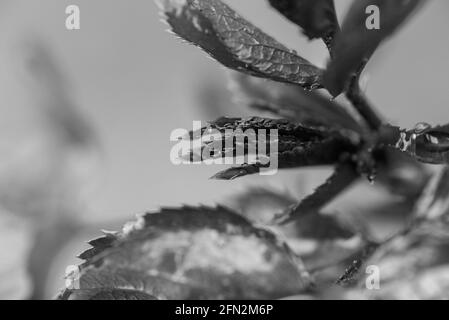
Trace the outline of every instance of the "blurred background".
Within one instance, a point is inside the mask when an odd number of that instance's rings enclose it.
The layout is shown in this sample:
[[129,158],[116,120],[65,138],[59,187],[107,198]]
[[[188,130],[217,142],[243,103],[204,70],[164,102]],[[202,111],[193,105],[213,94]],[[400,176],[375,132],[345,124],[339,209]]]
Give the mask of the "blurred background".
[[[257,176],[231,182],[208,180],[220,168],[202,165],[174,166],[170,161],[170,133],[177,128],[191,129],[193,120],[211,120],[223,115],[238,116],[254,114],[240,106],[235,105],[228,88],[226,71],[194,47],[183,43],[165,31],[168,26],[161,24],[156,5],[150,0],[44,0],[38,1],[0,0],[0,299],[51,298],[63,287],[65,266],[77,263],[76,255],[88,246],[84,242],[98,235],[101,229],[117,229],[136,214],[166,206],[225,203],[235,194],[252,186],[268,186],[300,198],[310,191],[330,173],[328,169],[286,171],[271,177]],[[428,5],[391,41],[382,46],[370,63],[364,77],[365,90],[375,106],[395,124],[408,128],[421,121],[437,124],[449,121],[447,87],[449,71],[449,3],[445,0],[428,0]],[[257,0],[226,0],[229,4],[256,25],[319,66],[324,66],[327,58],[326,48],[318,41],[309,43],[296,27],[268,7],[268,2]],[[72,4],[79,5],[81,12],[81,30],[69,31],[65,28],[65,8]],[[375,187],[367,185],[360,191],[370,195],[365,202],[377,201]],[[339,16],[343,17],[351,0],[336,0]],[[363,210],[352,205],[353,212]]]

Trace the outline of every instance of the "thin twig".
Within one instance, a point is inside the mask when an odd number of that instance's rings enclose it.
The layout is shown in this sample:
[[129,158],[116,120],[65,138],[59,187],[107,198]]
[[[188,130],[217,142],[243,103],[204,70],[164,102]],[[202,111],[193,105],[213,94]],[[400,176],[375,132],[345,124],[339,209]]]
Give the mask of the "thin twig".
[[376,131],[380,129],[380,128],[384,123],[383,119],[380,116],[373,108],[363,93],[362,93],[358,84],[358,78],[353,84],[352,82],[346,94],[348,99],[363,118],[367,123],[371,129]]
[[355,108],[367,123],[372,130],[377,131],[380,129],[385,122],[382,118],[378,113],[368,101],[366,97],[363,93],[360,88],[359,83],[360,76],[368,61],[366,58],[361,64],[359,68],[355,74],[352,78],[349,84],[348,88],[346,92],[346,96]]
[[379,248],[380,244],[373,242],[369,242],[362,250],[353,255],[350,259],[352,260],[351,265],[346,269],[344,273],[336,282],[337,285],[344,286],[350,285],[353,281],[354,282],[361,268],[367,259],[373,255],[376,251]]

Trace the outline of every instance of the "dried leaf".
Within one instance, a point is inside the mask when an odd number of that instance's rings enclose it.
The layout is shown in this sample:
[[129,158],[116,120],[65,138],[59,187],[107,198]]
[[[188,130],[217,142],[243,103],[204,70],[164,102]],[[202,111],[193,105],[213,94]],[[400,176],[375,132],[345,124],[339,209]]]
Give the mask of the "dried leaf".
[[322,38],[329,47],[333,37],[338,31],[339,27],[333,0],[268,0],[271,5],[288,19],[301,27],[306,35],[311,39],[316,38]]
[[321,70],[281,44],[244,19],[228,6],[219,0],[157,0],[167,22],[170,26],[172,31],[184,39],[198,46],[223,65],[231,69],[260,77],[267,78],[277,81],[296,84],[306,88],[315,88],[320,87]]
[[[338,96],[341,92],[345,90],[352,75],[358,72],[360,73],[362,68],[378,47],[385,39],[392,35],[415,10],[424,1],[420,0],[402,0],[398,1],[384,0],[358,0],[353,3],[342,26],[342,30],[336,37],[334,42],[333,53],[334,57],[329,63],[323,77],[323,84],[333,96]],[[380,29],[368,29],[366,24],[369,16],[366,12],[367,7],[375,5],[380,9]]]
[[[111,292],[111,290],[134,290],[159,299],[271,299],[301,292],[310,285],[310,280],[300,261],[294,258],[286,244],[278,239],[270,232],[253,227],[247,220],[222,207],[214,208],[201,207],[197,208],[185,207],[180,209],[164,209],[160,212],[142,216],[136,222],[126,225],[122,232],[109,238],[91,242],[96,246],[95,255],[87,254],[88,259],[81,267],[79,282],[79,290],[98,290],[102,292]],[[67,299],[72,296],[66,293],[61,296]]]
[[316,127],[324,127],[338,129],[347,129],[359,133],[363,133],[363,128],[344,107],[317,92],[307,91],[296,86],[282,84],[238,73],[233,73],[231,86],[237,102],[242,102],[251,107],[261,111],[266,111],[278,115],[283,118],[309,126]]

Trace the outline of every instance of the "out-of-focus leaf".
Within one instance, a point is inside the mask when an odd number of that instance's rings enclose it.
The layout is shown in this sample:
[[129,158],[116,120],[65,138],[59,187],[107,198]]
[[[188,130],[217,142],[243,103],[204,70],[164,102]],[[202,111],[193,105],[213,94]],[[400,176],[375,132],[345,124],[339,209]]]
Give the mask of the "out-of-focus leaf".
[[337,216],[333,215],[315,214],[304,218],[291,225],[295,231],[294,236],[288,237],[288,242],[292,249],[303,261],[306,268],[311,274],[315,278],[317,286],[333,285],[338,277],[344,272],[347,260],[352,257],[364,247],[366,242],[363,236],[357,232],[354,228],[350,227],[349,222],[343,221]]
[[13,213],[30,219],[34,219],[33,224],[38,224],[64,215],[73,217],[84,210],[86,196],[92,189],[96,175],[99,153],[97,137],[88,120],[81,113],[71,94],[70,87],[66,84],[67,80],[49,49],[44,45],[33,42],[29,48],[30,56],[27,61],[32,99],[35,103],[29,108],[38,110],[38,115],[35,122],[36,127],[6,155],[2,157],[0,164],[0,205]]
[[[333,286],[340,275],[343,274],[347,265],[347,261],[354,258],[366,244],[363,238],[359,235],[356,235],[348,239],[337,239],[318,242],[317,240],[307,244],[313,248],[313,250],[307,249],[299,255],[303,261],[305,266],[314,278],[319,287]],[[292,246],[297,253],[298,247]]]
[[222,180],[233,180],[249,175],[260,173],[261,169],[270,167],[267,165],[259,163],[254,163],[256,164],[246,164],[242,165],[239,167],[235,167],[228,169],[222,171],[214,175],[211,179]]
[[[361,68],[372,55],[380,44],[383,41],[394,33],[398,28],[423,1],[421,0],[400,0],[396,1],[386,0],[356,0],[352,5],[342,26],[342,30],[335,38],[333,50],[333,58],[330,62],[323,76],[323,84],[333,96],[338,96],[347,86],[353,74],[361,72]],[[368,29],[366,24],[369,16],[366,12],[367,8],[372,5],[379,7],[380,21],[380,29]]]
[[376,178],[376,182],[381,184],[394,194],[406,197],[408,199],[416,199],[422,192],[430,178],[430,174],[423,164],[416,161],[409,155],[394,149],[388,148],[377,151],[376,156],[378,168]]
[[310,215],[301,219],[301,220],[297,222],[297,229],[298,235],[303,238],[314,239],[322,241],[331,240],[347,240],[351,238],[355,235],[354,231],[349,228],[350,227],[344,225],[339,219],[332,215],[317,214],[313,215]]
[[62,217],[52,221],[41,227],[35,232],[32,245],[29,254],[27,262],[27,271],[33,281],[33,291],[29,298],[35,300],[41,300],[50,298],[47,291],[47,286],[50,280],[55,275],[51,273],[54,259],[60,254],[62,250],[84,226],[76,218]]
[[332,38],[338,31],[339,27],[333,0],[268,0],[271,5],[288,19],[301,27],[306,35],[311,39],[316,38],[322,38],[328,47],[331,47]]
[[[278,120],[254,117],[249,119],[233,118],[221,118],[198,131],[190,133],[190,137],[202,137],[202,144],[199,150],[191,150],[186,154],[187,160],[204,161],[203,154],[210,155],[211,159],[253,156],[250,163],[246,163],[239,167],[228,169],[218,174],[213,178],[228,180],[259,172],[263,168],[269,168],[271,157],[276,157],[278,162],[278,169],[294,168],[307,166],[330,165],[338,162],[343,154],[354,152],[357,148],[358,141],[352,140],[353,136],[346,131],[330,131],[323,129],[311,128],[282,119]],[[266,155],[256,154],[255,144],[260,137],[260,130],[264,130],[263,135],[267,141]],[[204,139],[204,135],[217,130],[221,135],[221,139],[216,140]],[[277,142],[277,152],[273,152],[270,147],[271,142]],[[272,138],[270,130],[277,130],[277,136]]]
[[[439,239],[443,230],[448,225],[445,219],[449,209],[449,172],[448,168],[444,168],[431,179],[421,196],[417,201],[417,205],[413,209],[413,202],[406,200],[402,206],[393,206],[389,208],[382,205],[379,210],[388,212],[392,210],[398,211],[405,211],[408,216],[412,216],[414,219],[411,227],[404,226],[406,232],[400,232],[398,236],[393,236],[382,244],[371,243],[364,249],[359,258],[354,257],[353,261],[338,281],[339,284],[344,285],[353,284],[356,280],[360,280],[359,271],[363,265],[367,265],[371,263],[365,261],[369,257],[372,261],[388,255],[387,259],[398,260],[401,250],[405,256],[419,254],[420,250],[426,252],[429,250],[436,250],[436,255],[442,256],[438,248],[439,244],[439,240],[434,242],[431,238],[430,233],[436,232],[432,235]],[[400,268],[406,267],[405,262],[403,266],[387,265],[394,270],[387,270],[387,272],[400,272]],[[449,249],[449,242],[443,245]],[[422,248],[415,248],[421,246],[426,246],[426,249]],[[428,232],[429,233],[429,242],[426,238]],[[370,257],[374,252],[376,257]],[[381,270],[382,274],[382,282],[384,270]],[[445,237],[445,243],[449,238]],[[433,248],[435,243],[437,248]],[[449,263],[449,255],[447,257]],[[422,259],[426,259],[423,255]]]
[[398,139],[395,141],[390,143],[390,145],[403,152],[407,153],[419,161],[424,163],[437,164],[449,164],[449,125],[433,127],[425,123],[421,123],[411,130],[398,130]]
[[359,290],[368,298],[379,299],[449,299],[449,239],[446,225],[438,222],[422,224],[408,233],[394,238],[382,245],[366,263],[366,265],[374,265],[379,268],[381,277],[380,290],[365,290],[365,279],[360,280]]
[[[318,214],[305,217],[294,224],[278,226],[270,226],[270,228],[284,235],[287,242],[295,254],[301,258],[306,268],[315,278],[319,277],[320,282],[315,281],[316,285],[320,285],[324,282],[332,285],[335,280],[343,271],[344,266],[342,262],[363,246],[365,242],[350,225],[335,215],[328,215]],[[256,188],[240,194],[234,198],[233,205],[245,216],[259,225],[266,225],[272,221],[274,213],[284,210],[297,201],[287,193],[275,190],[263,188]],[[326,271],[326,281],[321,270],[335,268],[332,272]]]
[[93,289],[89,290],[72,290],[65,292],[65,296],[58,297],[62,300],[92,300],[90,301],[99,300],[157,300],[156,298],[141,291],[134,290],[118,289]]
[[354,168],[351,164],[344,163],[344,164],[338,166],[332,176],[322,185],[317,188],[314,193],[307,197],[298,204],[290,208],[285,212],[277,216],[275,220],[277,224],[283,224],[291,222],[297,219],[301,219],[306,216],[312,214],[316,214],[338,195],[347,189],[359,176]]
[[[370,248],[368,259],[356,259],[339,280],[339,284],[350,284],[357,280],[361,283],[356,291],[357,296],[379,299],[439,299],[447,297],[447,288],[449,288],[449,238],[447,234],[448,221],[446,216],[449,211],[449,203],[448,199],[449,189],[449,170],[445,167],[433,177],[415,206],[412,214],[414,221],[403,231],[380,244],[373,244],[372,251]],[[357,274],[363,265],[374,265],[378,267],[381,273],[381,290],[368,291],[360,288],[365,288],[364,279]]]
[[237,102],[242,102],[251,107],[261,111],[266,111],[278,115],[283,118],[288,119],[294,122],[299,122],[309,126],[318,127],[324,126],[328,128],[347,129],[359,133],[363,133],[363,128],[344,107],[322,95],[317,92],[307,91],[297,86],[282,84],[238,73],[232,73],[231,86]]
[[447,218],[449,213],[449,168],[445,167],[432,178],[422,196],[418,202],[415,211],[415,216],[420,219],[434,219]]
[[[372,199],[368,200],[366,204],[360,204],[359,207],[354,214],[358,217],[363,217],[362,221],[358,220],[362,225],[357,227],[364,229],[364,233],[368,234],[370,239],[374,239],[381,242],[393,234],[400,233],[403,229],[407,227],[414,212],[415,203],[418,199],[407,198],[390,192],[389,196],[385,194],[387,190],[379,190],[380,195]],[[373,187],[367,187],[368,191]],[[364,193],[358,193],[362,195]]]
[[[99,246],[94,255],[88,254],[88,259],[81,267],[79,278],[79,289],[107,291],[112,290],[136,290],[159,299],[264,299],[279,298],[286,295],[300,293],[310,285],[310,279],[301,262],[292,255],[288,246],[268,231],[255,228],[244,218],[222,207],[214,208],[201,207],[197,208],[185,207],[181,209],[164,209],[158,213],[146,214],[133,223],[126,225],[122,232],[105,239],[92,242]],[[66,299],[71,297],[70,292],[62,295]]]
[[0,233],[1,237],[0,246],[0,300],[21,300],[26,299],[31,295],[33,284],[27,272],[27,256],[29,252],[32,239],[30,235],[29,228],[26,224],[17,217],[12,215],[0,206]]
[[157,0],[167,22],[170,26],[172,31],[184,39],[198,46],[215,59],[228,68],[260,77],[267,78],[277,81],[297,84],[306,88],[315,88],[320,87],[321,70],[281,44],[244,19],[228,6],[219,0]]
[[[277,156],[278,160],[278,169],[289,169],[305,167],[331,165],[337,163],[346,152],[351,153],[355,147],[346,141],[332,138],[328,138],[319,143],[314,143],[303,146],[300,145],[292,149],[277,153],[277,154],[270,154],[270,156]],[[257,163],[246,164],[221,171],[212,177],[213,179],[224,180],[232,180],[249,175],[260,173],[262,169],[270,169],[270,164]]]
[[230,207],[236,208],[236,211],[241,212],[242,215],[258,225],[263,224],[267,224],[272,220],[274,212],[277,212],[286,208],[295,203],[296,200],[286,191],[281,192],[270,188],[262,187],[253,187],[246,191],[237,193],[236,195],[232,197]]
[[[48,275],[52,262],[58,252],[76,232],[79,216],[86,212],[86,204],[98,173],[99,149],[98,138],[86,117],[81,113],[73,93],[68,77],[49,48],[39,40],[33,41],[22,50],[26,55],[23,59],[25,90],[30,105],[25,107],[21,127],[22,135],[8,142],[6,152],[2,152],[0,163],[0,207],[4,208],[12,214],[26,220],[30,227],[29,233],[37,237],[30,242],[31,247],[26,271],[31,278],[33,291],[27,298],[42,299],[48,298],[46,294]],[[11,270],[9,274],[12,279],[16,271]],[[26,121],[29,116],[32,121]]]

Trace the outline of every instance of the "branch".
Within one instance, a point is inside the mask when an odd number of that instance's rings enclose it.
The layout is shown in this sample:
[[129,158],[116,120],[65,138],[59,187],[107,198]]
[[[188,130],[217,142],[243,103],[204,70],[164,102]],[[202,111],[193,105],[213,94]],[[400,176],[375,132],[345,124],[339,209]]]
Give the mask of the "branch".
[[367,123],[372,130],[378,131],[385,122],[379,114],[374,109],[369,102],[361,90],[359,84],[359,79],[361,72],[364,68],[367,62],[368,61],[364,61],[356,73],[351,80],[347,91],[346,96],[355,108]]
[[380,244],[373,242],[369,242],[363,249],[352,256],[347,260],[352,260],[351,264],[345,271],[343,275],[339,277],[335,284],[342,286],[346,286],[350,284],[355,281],[355,279],[359,273],[359,272],[365,261],[371,257],[375,252],[379,248]]

